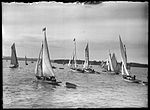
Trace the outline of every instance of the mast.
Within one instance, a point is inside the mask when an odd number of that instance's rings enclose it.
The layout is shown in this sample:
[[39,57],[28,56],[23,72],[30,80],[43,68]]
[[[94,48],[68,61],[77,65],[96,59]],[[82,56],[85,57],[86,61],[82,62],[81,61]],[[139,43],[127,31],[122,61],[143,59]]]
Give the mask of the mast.
[[73,54],[74,58],[73,56],[74,61],[74,65],[76,69],[77,68],[77,64],[76,59],[77,61],[76,50],[76,44],[75,37],[73,41],[74,41],[74,56]]
[[110,71],[114,71],[112,64],[111,57],[111,53],[109,51],[109,61]]
[[13,45],[11,47],[11,64],[16,65],[16,66],[19,65],[16,53],[15,44],[14,42]]
[[54,71],[53,71],[50,59],[48,47],[46,36],[46,28],[44,28],[43,31],[44,35],[43,48],[42,62],[42,70],[43,68],[42,72],[43,70],[43,75],[46,76],[55,76],[54,73]]

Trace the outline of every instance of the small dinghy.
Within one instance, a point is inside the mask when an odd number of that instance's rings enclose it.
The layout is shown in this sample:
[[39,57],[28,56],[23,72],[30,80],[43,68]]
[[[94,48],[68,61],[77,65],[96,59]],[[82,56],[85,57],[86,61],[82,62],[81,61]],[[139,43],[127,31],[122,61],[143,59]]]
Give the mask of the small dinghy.
[[66,82],[66,87],[69,88],[76,88],[78,86],[72,83]]

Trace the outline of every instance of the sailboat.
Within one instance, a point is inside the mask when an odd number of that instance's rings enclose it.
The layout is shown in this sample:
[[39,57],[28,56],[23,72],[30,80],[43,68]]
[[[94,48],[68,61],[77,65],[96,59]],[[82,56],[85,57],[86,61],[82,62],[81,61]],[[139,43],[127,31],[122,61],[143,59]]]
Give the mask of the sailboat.
[[26,55],[25,57],[25,64],[28,65]]
[[78,66],[77,63],[76,48],[76,44],[75,37],[73,41],[74,43],[74,49],[72,57],[72,59],[70,59],[68,65],[71,71],[76,72],[82,72],[84,71],[76,66]]
[[43,40],[42,45],[39,55],[36,65],[35,70],[35,75],[38,81],[46,82],[47,83],[57,85],[60,83],[62,83],[57,81],[56,82],[55,74],[51,64],[50,57],[49,53],[47,40],[46,37],[46,28],[43,29],[44,37],[44,42]]
[[83,67],[84,72],[91,73],[95,73],[94,69],[91,69],[89,65],[89,51],[88,42],[85,49],[85,59]]
[[120,45],[121,54],[122,64],[122,68],[121,72],[124,80],[130,82],[136,83],[140,83],[142,81],[137,79],[135,77],[137,76],[133,75],[135,76],[131,76],[131,72],[128,70],[127,69],[127,59],[126,48],[122,41],[120,36],[119,35]]
[[[109,56],[106,62],[106,65],[104,69],[106,69],[102,71],[105,72],[112,74],[119,74],[120,68],[119,69],[119,64],[117,62],[115,55],[115,54],[114,52],[112,56],[110,52],[109,51]],[[104,65],[103,66],[104,68]]]
[[13,43],[13,45],[11,47],[11,60],[10,64],[11,64],[10,68],[17,68],[19,65],[18,61],[15,47],[15,43]]

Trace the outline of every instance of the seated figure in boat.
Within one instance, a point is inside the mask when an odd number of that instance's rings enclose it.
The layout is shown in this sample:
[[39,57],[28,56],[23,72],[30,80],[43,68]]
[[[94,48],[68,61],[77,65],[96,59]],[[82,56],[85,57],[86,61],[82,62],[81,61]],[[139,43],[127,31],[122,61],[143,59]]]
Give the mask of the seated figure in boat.
[[51,76],[47,77],[43,76],[37,76],[35,77],[39,80],[44,80],[56,82],[56,80],[55,76]]
[[37,76],[36,74],[36,77],[37,79],[41,79],[41,76]]
[[134,76],[128,75],[123,75],[123,78],[131,80],[131,79],[135,80],[136,78],[135,74]]
[[55,76],[48,76],[50,77],[45,77],[46,80],[56,82],[56,80]]

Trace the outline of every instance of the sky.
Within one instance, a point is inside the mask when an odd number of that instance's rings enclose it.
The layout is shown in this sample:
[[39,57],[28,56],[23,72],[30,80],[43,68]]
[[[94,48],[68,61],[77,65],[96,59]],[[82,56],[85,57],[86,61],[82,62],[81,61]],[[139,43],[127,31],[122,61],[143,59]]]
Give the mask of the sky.
[[16,46],[17,56],[20,57],[24,57],[25,55],[30,58],[37,58],[41,47],[41,43],[44,37],[42,30],[45,26],[47,30],[46,33],[48,42],[50,57],[52,59],[69,59],[71,58],[74,46],[73,41],[74,37],[76,39],[77,59],[84,60],[84,52],[86,43],[89,43],[90,60],[94,60],[99,61],[108,59],[108,52],[115,53],[116,57],[119,62],[121,61],[121,56],[119,44],[119,34],[123,42],[126,46],[128,59],[128,62],[132,62],[143,63],[148,64],[148,2],[102,2],[101,4],[93,5],[89,5],[77,3],[46,2],[24,3],[14,3],[16,2],[8,3],[4,3],[3,1],[2,6],[2,45],[3,56],[11,56],[11,51],[10,46],[15,42]]

